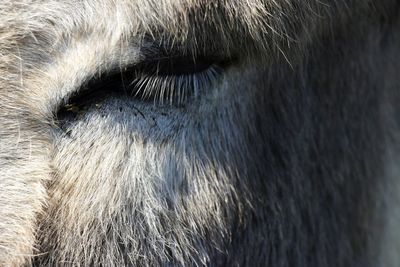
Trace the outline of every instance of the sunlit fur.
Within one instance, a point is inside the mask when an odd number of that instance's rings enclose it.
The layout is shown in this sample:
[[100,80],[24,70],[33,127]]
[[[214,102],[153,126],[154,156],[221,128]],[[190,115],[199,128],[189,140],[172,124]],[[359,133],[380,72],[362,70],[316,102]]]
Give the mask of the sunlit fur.
[[[104,0],[66,1],[2,0],[0,4],[0,266],[256,266],[399,266],[400,237],[399,178],[400,58],[400,4],[395,0],[248,0],[213,1],[203,0]],[[81,112],[76,119],[61,127],[56,112],[67,100],[92,78],[135,65],[146,56],[147,46],[164,43],[186,55],[219,55],[232,61],[222,74],[193,98],[177,105],[163,105],[134,98],[112,97]]]

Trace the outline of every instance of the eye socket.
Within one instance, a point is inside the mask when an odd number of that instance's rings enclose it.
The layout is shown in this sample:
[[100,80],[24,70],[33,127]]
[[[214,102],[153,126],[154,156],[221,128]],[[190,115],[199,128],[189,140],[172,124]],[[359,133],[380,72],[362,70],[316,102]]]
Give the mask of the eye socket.
[[57,117],[60,121],[64,118],[72,118],[89,106],[99,103],[111,96],[130,98],[158,105],[163,105],[180,106],[186,104],[189,100],[197,97],[208,90],[222,75],[227,61],[199,57],[195,58],[190,56],[186,57],[180,57],[165,57],[148,60],[128,68],[104,74],[93,78],[85,84],[73,95],[63,101],[64,105],[57,110]]

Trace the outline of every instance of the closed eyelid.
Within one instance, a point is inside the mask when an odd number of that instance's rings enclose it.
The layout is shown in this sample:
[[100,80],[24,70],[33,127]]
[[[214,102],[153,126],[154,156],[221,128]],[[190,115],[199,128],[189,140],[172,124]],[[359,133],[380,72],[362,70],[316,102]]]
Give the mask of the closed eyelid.
[[225,61],[229,59],[237,58],[233,52],[227,50],[222,47],[217,46],[213,47],[203,47],[199,44],[196,46],[192,46],[187,43],[178,43],[175,41],[165,37],[158,39],[152,38],[150,39],[145,37],[139,46],[139,53],[141,57],[140,62],[148,62],[162,60],[166,59],[183,58],[192,58],[193,61],[200,58],[205,59],[216,61]]
[[94,77],[79,90],[65,101],[65,104],[58,108],[57,113],[59,118],[72,117],[76,115],[67,115],[75,112],[73,110],[84,110],[93,103],[100,103],[111,96],[121,97],[132,100],[150,102],[158,105],[181,106],[186,104],[189,99],[195,98],[207,92],[216,82],[223,72],[223,68],[211,60],[202,62],[199,58],[196,63],[190,58],[181,57],[176,63],[176,68],[168,66],[174,58],[170,59],[166,58],[164,64],[157,61],[152,61],[134,65],[126,68],[117,70]]

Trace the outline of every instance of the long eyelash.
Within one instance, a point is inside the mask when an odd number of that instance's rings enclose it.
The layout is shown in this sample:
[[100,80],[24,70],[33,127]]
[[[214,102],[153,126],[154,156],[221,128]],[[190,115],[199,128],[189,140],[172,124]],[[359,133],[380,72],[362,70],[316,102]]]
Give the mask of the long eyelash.
[[172,75],[158,75],[158,69],[156,68],[150,72],[143,72],[139,70],[135,70],[135,79],[130,83],[129,87],[132,88],[132,92],[133,96],[146,100],[152,99],[157,104],[183,105],[189,98],[197,98],[202,92],[208,88],[219,78],[222,73],[222,69],[219,65],[212,64],[209,68],[201,72],[188,74]]

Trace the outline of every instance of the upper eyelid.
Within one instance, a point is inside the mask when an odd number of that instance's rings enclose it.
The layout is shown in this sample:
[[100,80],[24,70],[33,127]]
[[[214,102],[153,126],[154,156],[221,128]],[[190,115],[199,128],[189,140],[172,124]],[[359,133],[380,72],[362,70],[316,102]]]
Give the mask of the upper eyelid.
[[174,74],[178,75],[193,74],[201,72],[213,65],[215,65],[217,62],[213,60],[201,59],[203,58],[196,59],[184,57],[164,57],[157,60],[148,61],[136,66],[138,71],[142,70],[143,71],[147,71],[154,72],[154,74],[174,75]]
[[145,62],[149,62],[171,58],[171,59],[175,58],[184,57],[195,59],[200,58],[214,59],[216,61],[226,61],[231,60],[238,57],[231,51],[229,51],[219,48],[221,47],[216,47],[212,49],[191,48],[184,44],[173,42],[168,39],[161,40],[155,40],[150,37],[144,40],[143,40],[139,47],[140,60],[139,60],[138,64]]

